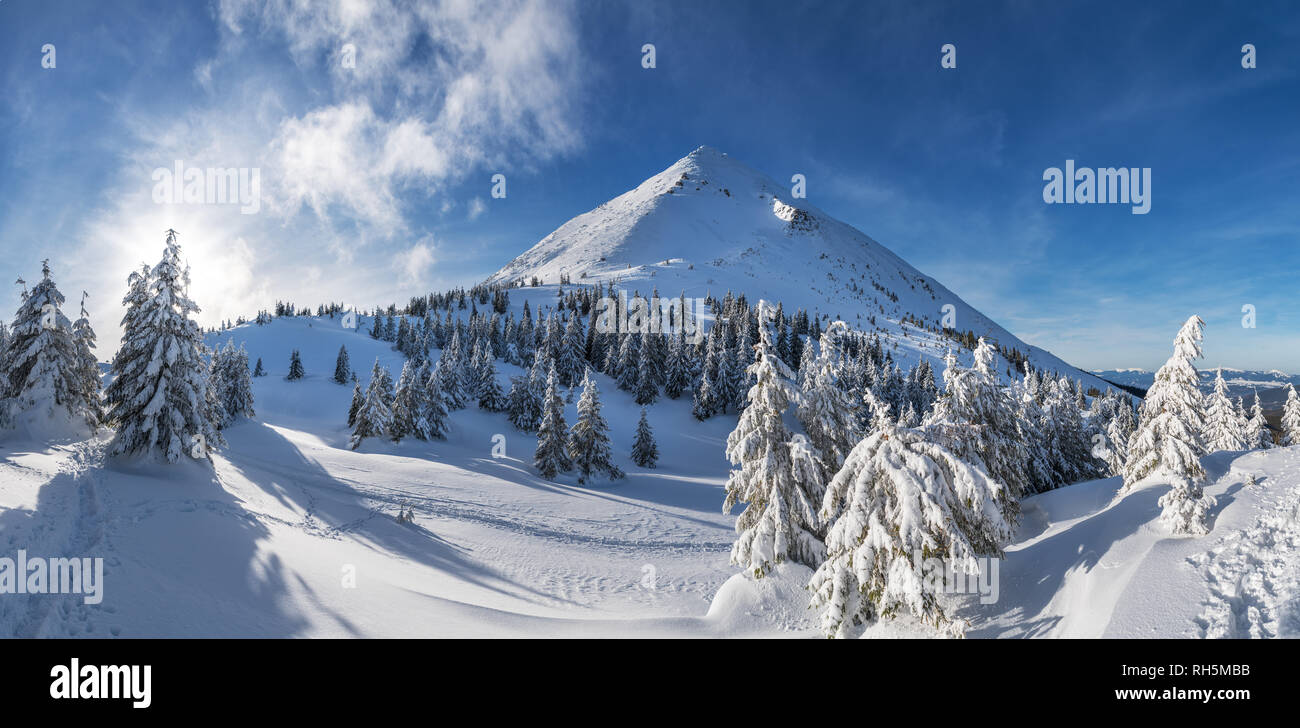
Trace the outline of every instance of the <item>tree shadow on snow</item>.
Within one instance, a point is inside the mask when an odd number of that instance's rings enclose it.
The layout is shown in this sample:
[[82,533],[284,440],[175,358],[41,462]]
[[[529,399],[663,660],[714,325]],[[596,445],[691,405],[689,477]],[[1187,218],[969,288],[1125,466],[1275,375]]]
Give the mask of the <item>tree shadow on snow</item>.
[[994,637],[1005,634],[1008,623],[1017,626],[1016,637],[1045,636],[1060,623],[1062,616],[1042,613],[1061,591],[1068,574],[1078,571],[1091,572],[1112,546],[1136,534],[1142,526],[1156,518],[1160,511],[1157,501],[1169,489],[1165,487],[1149,487],[1126,495],[1122,500],[1062,530],[1015,551],[1008,552],[999,569],[999,603],[983,605],[970,598],[956,610],[956,615],[970,620],[973,626],[966,634],[971,637]]
[[558,599],[512,580],[485,563],[468,559],[466,551],[417,524],[399,524],[395,518],[400,509],[411,508],[436,515],[440,513],[440,502],[432,497],[374,486],[361,490],[356,485],[334,476],[275,429],[261,422],[245,422],[225,432],[228,443],[225,461],[251,484],[284,506],[300,514],[301,522],[293,525],[322,538],[347,539],[383,555],[395,554],[483,589],[533,603],[554,604]]

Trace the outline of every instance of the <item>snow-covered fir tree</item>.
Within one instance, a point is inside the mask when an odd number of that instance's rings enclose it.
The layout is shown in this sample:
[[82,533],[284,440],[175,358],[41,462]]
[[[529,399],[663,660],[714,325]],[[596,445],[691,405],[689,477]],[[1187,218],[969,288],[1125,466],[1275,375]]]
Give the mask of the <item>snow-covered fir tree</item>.
[[[714,384],[717,406],[715,413],[724,413],[730,408],[738,411],[745,405],[748,388],[743,385],[750,373],[738,367],[736,353],[732,348],[727,346],[724,341],[717,358],[717,373]],[[792,372],[789,379],[793,379]],[[772,353],[775,357],[775,348]]]
[[219,404],[222,417],[220,424],[222,428],[227,427],[240,418],[251,418],[255,416],[253,393],[247,353],[242,346],[236,350],[231,340],[223,348],[213,354],[209,389]]
[[1045,377],[1042,383],[1044,397],[1041,430],[1049,451],[1053,469],[1053,488],[1095,477],[1101,473],[1102,462],[1092,454],[1093,446],[1085,426],[1073,385],[1068,379],[1062,376],[1056,379]]
[[659,455],[657,444],[647,418],[646,408],[642,406],[631,454],[631,459],[637,466],[651,469],[656,468]]
[[354,388],[348,413],[347,421],[348,427],[353,427],[356,422],[357,415],[364,403],[365,397],[358,381],[354,381]]
[[554,365],[551,363],[548,375],[546,389],[543,399],[543,411],[538,430],[538,442],[534,457],[534,465],[542,476],[549,480],[554,479],[560,472],[572,471],[572,463],[567,452],[567,428],[564,418],[564,403],[558,392],[559,381]]
[[427,425],[423,420],[425,391],[424,382],[420,380],[417,368],[409,359],[404,364],[396,386],[391,414],[389,435],[395,442],[409,436],[421,440],[428,440]]
[[175,463],[182,455],[206,460],[210,449],[224,443],[204,404],[208,398],[208,370],[202,355],[202,331],[191,317],[200,310],[188,296],[189,276],[181,261],[176,231],[168,230],[162,260],[152,268],[145,282],[148,295],[137,302],[134,283],[125,303],[128,307],[123,343],[113,364],[113,396],[108,398],[112,408],[108,416],[118,427],[108,451],[112,454],[153,454]]
[[617,361],[613,375],[619,388],[625,391],[634,392],[638,382],[638,378],[641,347],[640,343],[641,335],[637,333],[621,333]]
[[557,371],[562,385],[568,387],[575,385],[583,375],[585,364],[585,335],[580,317],[576,315],[570,315],[556,353],[557,357],[556,363]]
[[666,365],[667,371],[665,379],[665,395],[669,398],[674,400],[691,389],[692,376],[688,359],[684,334],[679,333],[672,338]]
[[302,379],[305,375],[305,371],[301,359],[300,352],[296,349],[291,351],[288,373],[286,376],[286,381],[296,381]]
[[647,336],[647,342],[641,347],[638,364],[637,382],[634,392],[636,404],[649,405],[654,403],[658,397],[657,375],[653,366],[650,342],[656,340],[658,336]]
[[507,417],[516,428],[525,432],[535,432],[539,424],[542,410],[542,398],[538,396],[537,389],[530,381],[528,376],[511,377],[511,386],[507,396],[507,403],[506,407]]
[[692,414],[698,420],[703,421],[712,416],[717,410],[717,397],[712,387],[711,380],[706,371],[702,374],[698,385],[694,391],[693,396]]
[[1268,449],[1276,447],[1272,433],[1263,414],[1257,391],[1254,396],[1250,418],[1247,425],[1246,444],[1250,449]]
[[488,412],[501,412],[507,408],[508,402],[497,380],[497,371],[488,347],[483,347],[477,356],[474,368],[475,378],[475,389],[477,393],[477,403],[480,408]]
[[1173,533],[1208,533],[1208,513],[1215,499],[1204,494],[1201,485],[1207,476],[1198,459],[1206,451],[1200,433],[1204,430],[1203,399],[1197,387],[1199,379],[1192,362],[1202,356],[1203,320],[1194,315],[1187,320],[1175,338],[1173,355],[1157,372],[1141,408],[1138,428],[1129,442],[1129,457],[1124,474],[1125,490],[1151,475],[1163,476],[1172,481],[1173,488],[1159,500],[1163,510],[1161,519]]
[[[51,276],[47,260],[42,266],[42,280],[26,293],[15,317],[0,368],[6,381],[2,382],[5,414],[0,417],[17,426],[20,416],[27,424],[44,429],[50,426],[60,429],[74,423],[94,429],[100,421],[100,398],[97,369],[93,378],[88,371],[94,356],[84,349],[73,327],[61,308],[65,300]],[[93,343],[93,332],[90,332],[86,347]]]
[[861,406],[853,400],[844,373],[845,346],[849,334],[848,325],[842,321],[835,321],[823,332],[819,343],[820,353],[815,359],[812,354],[814,346],[805,346],[799,378],[803,384],[796,414],[812,444],[820,454],[823,472],[822,482],[828,481],[839,469],[848,453],[859,439],[857,411]]
[[1282,446],[1288,446],[1300,444],[1300,399],[1293,385],[1287,384],[1287,397],[1283,409],[1281,421],[1281,436],[1278,443]]
[[256,362],[253,372],[253,377],[261,377],[266,375],[261,358],[259,357]]
[[1042,406],[1040,377],[1026,362],[1024,378],[1012,385],[1012,397],[1016,407],[1016,421],[1026,453],[1025,471],[1031,492],[1038,493],[1047,491],[1061,484],[1055,478],[1056,469],[1048,438],[1045,434],[1045,416]]
[[[86,405],[86,420],[92,431],[97,429],[104,419],[104,412],[101,393],[101,375],[98,361],[94,353],[97,337],[91,325],[86,307],[87,294],[83,291],[79,317],[73,324],[73,336],[77,354],[79,381],[78,389],[84,393]],[[6,330],[0,338],[0,362],[3,361],[4,344],[8,337]]]
[[340,346],[336,361],[336,365],[332,379],[336,383],[342,385],[347,383],[351,378],[352,373],[350,363],[349,355],[345,346]]
[[582,383],[582,394],[577,405],[577,420],[570,431],[568,439],[568,455],[578,474],[578,482],[583,485],[594,473],[603,473],[611,480],[621,479],[625,474],[613,463],[607,423],[602,415],[598,388],[588,367],[584,372]]
[[427,439],[445,440],[449,428],[448,411],[443,399],[445,389],[442,385],[439,372],[436,367],[430,368],[426,360],[420,371],[424,389],[423,396],[421,400],[425,434]]
[[[726,456],[734,467],[727,482],[723,513],[729,513],[737,504],[747,504],[736,520],[737,541],[732,545],[731,562],[757,577],[765,576],[778,564],[788,560],[815,568],[825,555],[816,511],[825,485],[818,476],[820,466],[812,449],[797,442],[782,418],[798,396],[792,382],[793,374],[775,354],[771,331],[764,326],[750,372],[755,382],[748,392],[747,405],[727,441]],[[760,321],[771,321],[770,304],[760,300]]]
[[1018,516],[1018,501],[1030,488],[1026,466],[1028,455],[1022,441],[1022,433],[1017,424],[1017,407],[1009,394],[1003,389],[993,365],[995,352],[981,336],[974,351],[974,365],[971,369],[959,366],[954,355],[949,351],[943,375],[945,390],[935,403],[927,424],[946,448],[965,461],[983,465],[989,476],[1006,487],[1000,492],[1000,505],[1008,522],[1013,523]]
[[1241,417],[1236,405],[1229,397],[1226,383],[1222,377],[1222,369],[1216,371],[1215,385],[1211,394],[1205,398],[1205,430],[1203,438],[1209,452],[1246,450],[1245,436],[1246,423]]
[[390,395],[391,375],[376,361],[372,369],[371,377],[363,402],[356,415],[353,432],[350,441],[350,448],[356,450],[366,438],[382,438],[389,437],[392,430],[392,406],[396,397],[395,392]]
[[961,635],[965,626],[947,615],[923,569],[925,559],[938,559],[968,573],[978,572],[980,557],[1001,557],[1003,545],[1011,538],[1011,525],[1005,520],[1001,504],[1007,497],[1005,486],[989,477],[982,466],[965,461],[933,438],[932,428],[901,428],[889,417],[889,405],[868,392],[865,396],[874,415],[872,432],[851,451],[844,465],[827,488],[820,515],[831,524],[826,537],[827,555],[808,585],[813,594],[811,606],[820,612],[821,627],[829,637],[851,636],[855,628],[905,612],[945,632]]
[[1114,415],[1107,424],[1106,433],[1106,458],[1110,476],[1122,476],[1128,459],[1129,445],[1131,438],[1137,427],[1137,423],[1133,408],[1127,396],[1121,396]]
[[443,386],[444,401],[449,410],[453,411],[465,408],[468,395],[465,368],[462,361],[463,352],[459,329],[453,332],[447,347],[442,352],[437,363],[439,374],[439,379]]

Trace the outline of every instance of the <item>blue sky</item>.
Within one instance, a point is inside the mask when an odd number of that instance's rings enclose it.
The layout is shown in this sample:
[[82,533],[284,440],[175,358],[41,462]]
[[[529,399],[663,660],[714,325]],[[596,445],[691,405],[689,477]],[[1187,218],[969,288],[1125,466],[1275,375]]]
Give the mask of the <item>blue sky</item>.
[[[1020,336],[1084,368],[1158,367],[1183,319],[1195,312],[1207,320],[1206,365],[1300,370],[1300,203],[1300,8],[1293,3],[578,2],[310,3],[218,0],[210,3],[0,0],[0,276],[33,278],[46,256],[69,299],[86,289],[102,340],[113,345],[125,277],[135,264],[157,260],[165,228],[177,228],[194,269],[194,293],[209,323],[270,305],[278,297],[305,304],[338,299],[361,307],[480,280],[569,218],[620,194],[702,144],[713,145],[779,180],[805,173],[811,202],[871,235]],[[1151,167],[1152,211],[1134,216],[1125,205],[1047,205],[1042,201],[1043,171],[1070,158],[1087,167]],[[179,159],[194,167],[257,167],[263,188],[259,213],[243,216],[236,205],[155,205],[152,172]],[[940,69],[940,46],[957,46],[957,69]],[[508,197],[491,199],[491,175],[507,175]],[[657,68],[640,67],[644,43],[656,44]],[[1241,68],[1244,43],[1257,47],[1257,69]],[[1256,307],[1257,328],[1240,326],[1246,304]],[[55,45],[55,69],[41,68],[46,43]],[[342,47],[356,47],[356,68],[343,68]]]

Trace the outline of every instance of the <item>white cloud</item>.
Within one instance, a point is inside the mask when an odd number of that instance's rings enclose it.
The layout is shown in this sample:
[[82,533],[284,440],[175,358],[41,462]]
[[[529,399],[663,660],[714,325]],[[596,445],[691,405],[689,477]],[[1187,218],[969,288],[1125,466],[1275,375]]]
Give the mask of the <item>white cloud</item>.
[[398,271],[403,284],[410,286],[423,283],[428,272],[436,261],[434,248],[429,239],[416,244],[396,258],[394,266]]
[[468,219],[471,221],[475,220],[487,210],[487,205],[481,197],[474,197],[469,204]]

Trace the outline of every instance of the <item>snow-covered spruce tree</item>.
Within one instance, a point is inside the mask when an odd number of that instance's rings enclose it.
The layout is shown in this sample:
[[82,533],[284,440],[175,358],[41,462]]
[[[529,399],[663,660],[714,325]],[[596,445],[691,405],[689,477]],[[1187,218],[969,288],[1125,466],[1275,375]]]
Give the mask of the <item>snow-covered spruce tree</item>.
[[943,376],[946,389],[934,404],[927,424],[946,448],[965,461],[982,465],[993,480],[1005,486],[999,502],[1007,522],[1014,524],[1018,517],[1020,497],[1031,490],[1027,469],[1028,453],[1022,441],[1022,432],[1018,425],[1016,404],[1002,387],[995,369],[993,348],[981,336],[974,351],[974,367],[969,369],[959,366],[949,351]]
[[350,364],[349,356],[345,346],[341,346],[336,361],[336,365],[332,379],[338,384],[342,385],[347,383],[350,379],[352,374]]
[[539,424],[542,407],[542,400],[527,376],[511,377],[511,385],[507,398],[506,410],[508,419],[518,429],[525,432],[535,432]]
[[1198,459],[1205,451],[1200,433],[1204,430],[1203,399],[1197,387],[1198,376],[1192,362],[1202,356],[1201,348],[1203,320],[1194,315],[1187,320],[1175,338],[1173,356],[1159,369],[1142,405],[1138,428],[1129,442],[1129,457],[1124,474],[1124,488],[1128,489],[1145,478],[1156,475],[1171,479],[1173,488],[1158,501],[1163,509],[1161,519],[1173,533],[1203,534],[1208,532],[1208,512],[1216,501],[1203,493],[1201,485],[1207,476]]
[[239,418],[251,418],[255,416],[253,394],[247,353],[242,346],[238,349],[234,348],[233,341],[229,341],[222,349],[214,354],[209,388],[220,403],[223,416],[220,427],[227,427]]
[[471,402],[477,402],[481,384],[482,372],[480,365],[485,354],[484,342],[476,341],[470,349],[471,352],[465,362],[464,371],[467,395]]
[[[79,317],[73,324],[73,337],[75,342],[78,364],[79,384],[78,389],[85,394],[86,408],[86,420],[92,431],[97,430],[104,418],[104,411],[101,393],[101,376],[98,361],[94,354],[96,335],[90,323],[86,303],[88,295],[83,291]],[[6,330],[0,337],[0,362],[3,362],[4,345],[8,338]]]
[[475,388],[477,392],[477,403],[480,408],[488,412],[500,412],[506,410],[508,402],[497,380],[497,373],[494,362],[487,347],[483,347],[478,355],[474,368],[475,374]]
[[395,391],[391,415],[389,436],[397,442],[408,436],[421,440],[428,440],[427,423],[422,419],[425,407],[424,398],[425,394],[424,383],[419,379],[417,367],[409,360],[404,363]]
[[548,374],[546,390],[543,400],[543,411],[538,431],[538,443],[534,458],[534,465],[545,479],[552,480],[561,472],[568,472],[573,468],[567,452],[566,424],[563,416],[564,402],[558,394],[558,379],[553,363]]
[[654,439],[653,432],[648,422],[646,408],[642,407],[631,454],[631,459],[637,466],[651,469],[656,468],[659,455],[657,445]]
[[364,403],[365,398],[358,381],[354,381],[354,388],[348,414],[347,421],[348,427],[353,427],[356,422],[357,415]]
[[565,327],[563,335],[557,348],[557,359],[556,364],[561,384],[566,387],[577,384],[585,366],[585,333],[579,316],[571,314]]
[[637,382],[634,393],[636,403],[642,405],[649,405],[654,403],[658,397],[657,377],[652,360],[651,347],[650,342],[656,340],[656,336],[650,335],[640,350],[638,365]]
[[687,359],[688,353],[683,334],[679,332],[673,339],[669,351],[666,365],[667,371],[665,382],[665,395],[671,399],[677,399],[684,393],[690,391],[692,378],[691,369]]
[[1072,384],[1065,376],[1058,379],[1045,377],[1042,386],[1046,393],[1043,408],[1042,432],[1048,446],[1053,466],[1053,480],[1057,487],[1070,484],[1094,477],[1097,473],[1099,464],[1092,455],[1092,445],[1082,419],[1082,413],[1079,409]]
[[453,411],[465,408],[467,399],[465,369],[462,363],[462,350],[459,328],[453,332],[447,347],[442,351],[437,364],[440,380],[443,386],[443,399],[449,410]]
[[640,345],[640,333],[625,332],[619,334],[621,340],[619,345],[614,377],[619,388],[625,391],[634,392],[638,381],[638,377],[641,346]]
[[577,419],[568,435],[568,455],[578,473],[578,484],[584,484],[595,473],[604,473],[611,480],[621,479],[625,474],[613,464],[607,424],[601,413],[598,388],[588,367],[584,373],[582,381],[582,394],[577,405]]
[[99,422],[99,391],[97,378],[91,381],[71,323],[62,312],[61,307],[65,300],[50,275],[48,261],[44,261],[42,280],[25,295],[16,315],[1,369],[7,381],[1,382],[9,421],[15,425],[20,414],[26,413],[42,425],[64,420],[85,424],[93,430]]
[[[136,393],[127,391],[126,384],[134,380],[148,363],[150,353],[138,347],[122,345],[115,354],[110,366],[114,376],[111,383],[105,390],[105,406],[106,418],[111,421],[127,397]],[[135,341],[142,335],[144,324],[144,305],[150,298],[150,280],[151,270],[148,265],[142,265],[140,270],[128,275],[128,292],[121,301],[126,310],[121,322],[124,343]],[[123,377],[123,372],[129,372],[133,376]]]
[[1271,431],[1263,414],[1257,391],[1254,398],[1250,419],[1247,426],[1246,443],[1250,449],[1268,449],[1276,447]]
[[707,371],[701,375],[699,383],[693,394],[692,414],[698,420],[703,421],[712,416],[717,410],[717,398],[712,387]]
[[[798,369],[796,373],[796,383],[801,391],[806,392],[812,386],[809,381],[810,377],[814,374],[815,365],[818,355],[815,347],[810,342],[802,348],[800,361],[798,363]],[[845,378],[846,384],[849,379]]]
[[1206,417],[1204,439],[1209,452],[1246,450],[1245,435],[1246,423],[1240,419],[1235,403],[1229,398],[1227,386],[1220,369],[1216,373],[1214,390],[1205,400],[1205,411]]
[[1128,459],[1129,445],[1131,438],[1137,427],[1137,423],[1133,408],[1127,395],[1121,395],[1118,399],[1118,406],[1106,429],[1107,448],[1107,461],[1110,476],[1122,476]]
[[391,376],[376,360],[363,404],[358,411],[350,444],[351,449],[356,450],[366,437],[387,438],[392,430],[392,404],[395,399],[395,393],[390,396]]
[[124,338],[113,366],[115,396],[110,397],[109,419],[117,424],[117,431],[108,451],[114,455],[155,455],[173,463],[183,455],[206,460],[209,449],[225,443],[206,411],[208,371],[202,356],[202,331],[191,317],[200,310],[188,296],[189,272],[182,266],[175,230],[168,230],[162,259],[149,273],[146,283],[149,294],[133,308],[132,293],[128,293]]
[[1026,449],[1026,473],[1031,493],[1045,492],[1059,484],[1055,480],[1055,470],[1052,458],[1050,444],[1044,433],[1044,414],[1037,397],[1041,387],[1037,374],[1026,363],[1024,378],[1012,386],[1012,395],[1016,410],[1017,425],[1022,443]]
[[1300,399],[1293,385],[1287,384],[1287,398],[1283,408],[1283,413],[1281,421],[1281,429],[1282,433],[1279,442],[1280,446],[1288,446],[1300,444]]
[[[747,504],[735,522],[738,536],[732,548],[731,563],[760,578],[775,566],[787,560],[815,568],[825,555],[816,509],[824,488],[814,450],[797,442],[782,418],[798,395],[792,383],[793,375],[774,353],[771,330],[763,326],[754,362],[748,369],[755,382],[747,393],[747,404],[727,442],[726,455],[733,466],[727,485],[723,513],[730,513],[737,504]],[[760,300],[760,320],[768,321],[772,316],[768,302]]]
[[[739,411],[746,400],[747,389],[743,387],[748,372],[737,368],[735,350],[724,345],[719,351],[717,376],[714,383],[718,413],[725,413],[729,407]],[[793,374],[788,378],[793,380]],[[772,353],[775,357],[775,348]]]
[[860,405],[853,400],[843,374],[844,347],[849,332],[848,325],[842,321],[834,321],[823,333],[820,340],[820,355],[815,359],[811,356],[812,346],[806,347],[799,377],[802,381],[802,391],[798,403],[797,416],[813,446],[819,451],[824,482],[828,481],[839,469],[848,453],[860,438],[857,415]]
[[855,628],[905,612],[949,634],[962,635],[965,624],[951,620],[919,569],[926,559],[939,559],[970,574],[978,571],[978,557],[1002,557],[1002,546],[1011,538],[1011,525],[1005,520],[1001,504],[1006,498],[1005,486],[990,478],[981,466],[967,462],[935,440],[933,428],[901,428],[888,416],[889,405],[869,392],[864,396],[875,415],[871,433],[851,451],[843,467],[827,488],[820,515],[831,523],[826,539],[827,556],[810,581],[811,607],[819,611],[823,632],[832,637],[850,636]]
[[219,390],[220,383],[217,379],[217,371],[222,355],[220,351],[214,351],[212,355],[212,360],[208,373],[208,379],[209,385],[206,390],[203,404],[205,417],[215,425],[218,430],[224,429],[231,420],[227,415]]
[[291,353],[289,368],[286,377],[286,381],[296,381],[303,378],[305,374],[299,351],[295,348]]
[[421,401],[423,408],[422,415],[424,422],[427,439],[445,440],[448,430],[448,410],[443,400],[444,387],[439,379],[440,375],[436,368],[429,369],[427,360],[420,370],[423,383],[424,391]]
[[261,358],[259,357],[256,362],[253,372],[253,377],[261,377],[266,375]]

